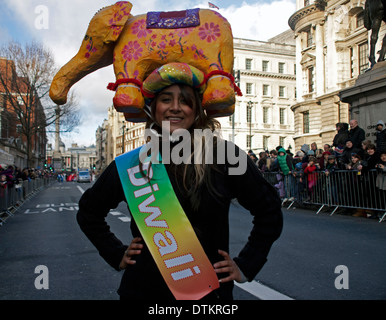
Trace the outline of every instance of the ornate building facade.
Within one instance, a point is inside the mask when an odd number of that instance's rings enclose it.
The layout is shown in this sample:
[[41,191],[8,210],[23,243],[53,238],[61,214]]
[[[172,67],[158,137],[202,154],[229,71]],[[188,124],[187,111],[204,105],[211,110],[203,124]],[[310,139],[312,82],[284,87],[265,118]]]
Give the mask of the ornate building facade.
[[[296,68],[297,72],[296,81],[297,95],[296,102],[291,108],[294,113],[295,135],[294,133],[295,148],[299,149],[302,144],[316,142],[319,148],[326,143],[331,144],[336,133],[335,124],[339,122],[349,122],[349,105],[341,102],[338,95],[341,90],[354,85],[356,78],[369,68],[368,57],[368,41],[369,33],[364,26],[364,6],[365,0],[337,0],[329,1],[297,0],[297,10],[289,19],[289,25],[295,33],[296,45]],[[383,25],[380,34],[381,40],[386,31]],[[360,123],[360,127],[366,127],[367,123]]]
[[294,146],[293,140],[294,126],[293,113],[290,108],[295,102],[295,47],[293,31],[289,30],[267,41],[259,41],[234,38],[234,53],[235,57],[234,68],[243,96],[236,98],[235,114],[227,118],[218,118],[222,126],[222,134],[225,139],[232,141],[245,151],[252,150],[257,154],[264,150],[271,150],[280,145],[286,149]]

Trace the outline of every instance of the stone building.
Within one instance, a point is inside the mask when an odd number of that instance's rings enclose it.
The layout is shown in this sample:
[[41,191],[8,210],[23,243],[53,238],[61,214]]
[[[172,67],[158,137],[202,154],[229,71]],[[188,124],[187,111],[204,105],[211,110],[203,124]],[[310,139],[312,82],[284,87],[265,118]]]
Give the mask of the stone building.
[[295,49],[293,32],[289,30],[267,41],[260,41],[234,38],[234,52],[235,58],[234,67],[236,78],[240,78],[238,83],[244,96],[236,98],[235,114],[230,117],[219,119],[222,126],[222,134],[225,139],[233,141],[242,149],[246,151],[251,149],[257,154],[264,150],[270,150],[281,144],[285,149],[294,147],[293,138],[294,130],[293,113],[290,108],[295,102]]
[[[295,147],[297,151],[302,144],[316,142],[319,148],[326,143],[331,144],[336,133],[335,124],[339,122],[349,122],[349,105],[340,101],[339,92],[344,89],[353,86],[357,77],[369,68],[368,57],[368,39],[369,33],[364,26],[364,6],[365,0],[339,0],[329,1],[297,0],[297,10],[289,19],[289,25],[295,33],[296,45],[296,66],[297,74],[296,78],[297,100],[291,107],[294,113],[295,134],[294,135]],[[384,24],[379,35],[381,40],[386,31]],[[362,127],[367,127],[367,123],[358,123]]]

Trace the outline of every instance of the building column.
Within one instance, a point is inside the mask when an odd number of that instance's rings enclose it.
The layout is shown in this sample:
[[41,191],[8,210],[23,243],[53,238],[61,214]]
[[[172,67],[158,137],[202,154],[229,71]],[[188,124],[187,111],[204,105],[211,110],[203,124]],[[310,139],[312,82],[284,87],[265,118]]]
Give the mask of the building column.
[[317,23],[315,27],[315,53],[316,57],[315,74],[316,88],[315,86],[316,92],[316,96],[320,96],[324,94],[325,92],[325,75],[324,56],[323,49],[324,45],[323,32],[323,28],[324,22],[320,23]]
[[302,101],[303,99],[303,85],[302,81],[303,76],[302,75],[303,73],[301,64],[302,54],[301,55],[302,47],[301,34],[297,33],[295,34],[296,44],[296,93],[297,97],[296,100],[298,101]]

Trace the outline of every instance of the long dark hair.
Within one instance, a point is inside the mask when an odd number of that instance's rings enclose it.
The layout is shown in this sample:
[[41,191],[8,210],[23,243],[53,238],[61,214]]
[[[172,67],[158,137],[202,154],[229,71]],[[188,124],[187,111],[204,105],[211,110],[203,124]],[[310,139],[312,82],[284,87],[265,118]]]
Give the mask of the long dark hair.
[[[186,193],[189,199],[193,210],[197,211],[200,201],[200,191],[203,186],[206,186],[209,192],[214,195],[220,196],[216,191],[212,183],[211,172],[213,170],[220,172],[216,164],[216,150],[217,138],[215,137],[213,141],[213,164],[207,164],[204,160],[197,163],[194,162],[194,129],[200,129],[202,130],[209,129],[212,133],[222,127],[216,119],[209,117],[203,109],[201,103],[202,97],[197,90],[193,89],[194,95],[190,94],[191,90],[186,89],[190,86],[183,84],[176,84],[180,87],[181,94],[188,106],[192,108],[196,107],[195,121],[191,128],[189,128],[191,140],[191,163],[174,164],[172,161],[168,168],[180,179],[176,178],[177,181],[182,181],[182,185],[177,186]],[[151,115],[146,124],[147,129],[151,127],[161,133],[161,124],[156,123],[155,116],[157,96],[152,101],[150,105]],[[203,159],[205,159],[205,141],[201,141],[201,147],[202,145],[201,155]],[[203,140],[206,138],[202,137]]]

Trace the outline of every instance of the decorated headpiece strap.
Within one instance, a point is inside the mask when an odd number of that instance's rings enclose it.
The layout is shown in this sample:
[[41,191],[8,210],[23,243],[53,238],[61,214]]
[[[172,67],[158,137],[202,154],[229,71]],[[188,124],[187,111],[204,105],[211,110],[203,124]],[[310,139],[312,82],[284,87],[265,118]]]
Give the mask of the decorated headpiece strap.
[[109,83],[107,87],[107,89],[114,91],[117,91],[115,90],[119,87],[117,86],[128,83],[132,83],[136,85],[140,88],[142,88],[142,83],[140,80],[133,78],[121,78],[123,79],[119,79],[114,83]]
[[[205,84],[206,84],[209,79],[214,76],[219,75],[226,77],[230,79],[238,96],[242,96],[242,93],[240,89],[236,84],[233,75],[229,73],[222,70],[214,70],[207,74],[205,75],[204,79],[200,84],[198,87],[200,87]],[[143,90],[142,89],[142,83],[140,80],[133,78],[122,78],[124,79],[119,79],[114,83],[109,83],[107,87],[107,89],[114,91],[118,88],[119,85],[128,83],[132,83],[138,86],[143,94],[148,97],[150,97],[148,93]]]
[[219,75],[229,78],[233,85],[236,92],[238,96],[242,96],[242,93],[239,87],[236,85],[235,80],[233,75],[229,73],[222,70],[214,70],[207,74],[206,74],[204,79],[200,86],[204,85],[210,78],[214,76]]

